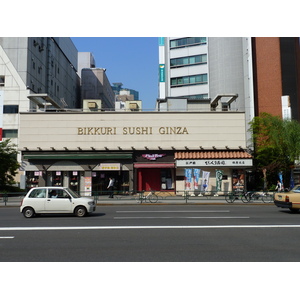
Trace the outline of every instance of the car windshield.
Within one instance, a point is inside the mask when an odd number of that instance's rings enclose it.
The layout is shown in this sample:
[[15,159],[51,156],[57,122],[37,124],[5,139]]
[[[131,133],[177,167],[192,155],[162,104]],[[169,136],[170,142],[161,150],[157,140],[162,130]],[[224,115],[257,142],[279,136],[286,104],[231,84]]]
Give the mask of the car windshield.
[[68,188],[64,189],[73,197],[71,198],[80,198],[80,196],[75,192]]

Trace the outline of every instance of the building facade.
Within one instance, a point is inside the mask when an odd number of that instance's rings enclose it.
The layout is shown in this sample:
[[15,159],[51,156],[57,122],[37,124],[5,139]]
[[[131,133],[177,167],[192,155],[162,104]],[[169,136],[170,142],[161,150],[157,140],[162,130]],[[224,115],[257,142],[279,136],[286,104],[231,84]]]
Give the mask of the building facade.
[[115,177],[118,191],[127,193],[145,190],[159,190],[177,193],[183,193],[185,189],[185,176],[186,169],[192,170],[197,169],[210,173],[207,189],[216,191],[216,169],[222,170],[224,178],[221,192],[229,191],[233,189],[237,182],[235,178],[240,178],[239,182],[245,184],[245,178],[247,171],[252,165],[252,157],[244,150],[246,146],[245,125],[245,114],[240,112],[119,112],[81,113],[77,112],[59,113],[49,113],[21,113],[21,137],[19,146],[22,153],[23,165],[26,172],[26,180],[22,183],[28,188],[37,185],[65,185],[87,194],[100,193],[105,193],[109,176]]
[[115,110],[115,95],[112,89],[108,78],[106,75],[106,69],[102,68],[84,68],[81,72],[81,88],[82,100],[85,101],[86,99],[99,100],[101,101],[101,105],[98,110]]
[[[165,37],[159,39],[159,96],[158,103],[159,107],[168,110],[193,110],[206,111],[210,106],[211,102],[215,101],[219,104],[213,109],[220,110],[232,110],[245,112],[246,119],[246,125],[251,121],[254,116],[254,102],[252,68],[252,49],[251,38],[227,37],[185,37],[169,38]],[[250,139],[249,133],[247,138]]]
[[29,37],[0,37],[0,90],[3,106],[3,113],[2,117],[3,127],[3,138],[11,138],[14,143],[18,144],[19,118],[19,112],[41,109],[45,110],[50,107],[71,108],[78,108],[80,104],[79,83],[79,78],[76,71],[77,65],[77,51],[70,38]]
[[253,50],[254,79],[255,105],[255,112],[257,116],[264,111],[273,115],[277,115],[283,118],[294,119],[300,121],[300,51],[299,38],[293,37],[257,37],[252,38]]

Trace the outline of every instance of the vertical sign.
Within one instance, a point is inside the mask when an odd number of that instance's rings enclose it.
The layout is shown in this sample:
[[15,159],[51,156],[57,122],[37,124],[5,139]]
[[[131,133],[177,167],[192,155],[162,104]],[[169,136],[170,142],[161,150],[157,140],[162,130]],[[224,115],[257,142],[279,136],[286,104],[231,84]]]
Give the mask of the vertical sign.
[[165,82],[165,64],[160,64],[159,67],[159,81],[161,82]]
[[84,180],[84,184],[85,196],[91,196],[92,181],[92,177],[85,177]]
[[193,169],[185,169],[185,189],[187,190],[191,190],[192,186],[192,173]]
[[165,42],[165,38],[164,37],[160,37],[158,38],[159,40],[159,46],[164,46]]
[[222,170],[216,170],[216,190],[217,192],[221,191],[222,184],[223,172]]
[[4,95],[4,91],[0,91],[0,141],[2,141],[3,121],[3,109]]
[[204,171],[203,170],[202,182],[201,187],[201,191],[207,192],[206,191],[208,190],[209,182],[210,172]]
[[199,181],[200,177],[201,169],[194,169],[194,188],[195,190],[199,189]]

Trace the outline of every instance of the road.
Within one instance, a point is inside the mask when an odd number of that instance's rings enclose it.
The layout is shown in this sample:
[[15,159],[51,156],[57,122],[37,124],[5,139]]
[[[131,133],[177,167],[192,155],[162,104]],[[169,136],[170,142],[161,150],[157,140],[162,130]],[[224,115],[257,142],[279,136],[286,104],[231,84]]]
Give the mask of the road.
[[226,204],[222,205],[108,205],[98,206],[96,213],[84,218],[78,218],[71,215],[46,215],[26,220],[19,212],[19,207],[0,207],[0,236],[1,262],[296,262],[300,261],[300,214],[278,209],[273,205],[245,205]]

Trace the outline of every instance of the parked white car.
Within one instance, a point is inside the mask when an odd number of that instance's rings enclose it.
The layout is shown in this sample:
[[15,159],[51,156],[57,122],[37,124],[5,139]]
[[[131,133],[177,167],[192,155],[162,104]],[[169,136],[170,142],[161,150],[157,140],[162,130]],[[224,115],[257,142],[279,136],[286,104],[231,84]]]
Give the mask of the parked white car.
[[65,187],[38,187],[36,188],[32,188],[26,195],[22,201],[20,211],[26,218],[30,218],[37,214],[60,213],[74,213],[76,216],[81,217],[85,216],[89,213],[96,211],[96,205],[93,199],[81,197],[74,192],[70,189]]

